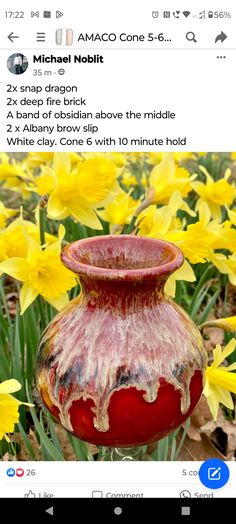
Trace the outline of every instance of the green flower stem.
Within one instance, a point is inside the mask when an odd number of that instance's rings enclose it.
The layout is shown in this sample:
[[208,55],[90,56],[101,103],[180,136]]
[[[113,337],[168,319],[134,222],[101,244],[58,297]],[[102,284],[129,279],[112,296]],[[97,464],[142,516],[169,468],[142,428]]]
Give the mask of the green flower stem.
[[133,232],[131,231],[133,231],[136,220],[136,216],[133,216],[129,225],[127,229],[126,234],[129,234]]
[[133,231],[137,217],[139,216],[142,211],[143,211],[152,204],[153,199],[155,191],[154,192],[154,188],[151,188],[148,195],[147,196],[140,204],[136,210],[134,215],[126,231],[126,234],[131,234]]
[[214,324],[214,320],[210,321],[211,320],[207,321],[199,325],[198,324],[198,328],[201,332],[204,328],[213,327],[218,327]]
[[38,296],[37,299],[38,308],[41,320],[41,322],[43,330],[46,328],[47,323],[46,318],[45,303],[42,297],[40,296]]

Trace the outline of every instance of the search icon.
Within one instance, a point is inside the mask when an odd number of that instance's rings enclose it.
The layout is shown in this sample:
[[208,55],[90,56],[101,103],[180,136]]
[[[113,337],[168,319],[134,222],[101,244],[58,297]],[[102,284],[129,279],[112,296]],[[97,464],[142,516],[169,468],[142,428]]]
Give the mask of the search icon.
[[194,32],[190,31],[186,33],[186,38],[188,41],[192,41],[196,43],[197,43],[196,37]]

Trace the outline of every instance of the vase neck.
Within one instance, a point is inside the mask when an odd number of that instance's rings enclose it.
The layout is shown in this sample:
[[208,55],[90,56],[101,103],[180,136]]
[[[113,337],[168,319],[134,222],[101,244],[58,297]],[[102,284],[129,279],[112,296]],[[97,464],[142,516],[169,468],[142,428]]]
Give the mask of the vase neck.
[[80,280],[84,297],[90,305],[100,307],[113,307],[117,309],[121,308],[122,310],[142,308],[146,305],[150,307],[150,305],[154,304],[163,299],[165,279],[152,280],[148,281],[131,281],[127,282],[121,281],[91,279],[83,276]]

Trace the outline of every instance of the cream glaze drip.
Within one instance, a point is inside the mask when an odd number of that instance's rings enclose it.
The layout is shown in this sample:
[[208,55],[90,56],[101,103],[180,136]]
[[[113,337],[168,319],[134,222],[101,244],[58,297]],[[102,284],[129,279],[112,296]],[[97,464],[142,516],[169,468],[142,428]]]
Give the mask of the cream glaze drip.
[[[196,369],[203,371],[206,365],[207,358],[200,333],[186,313],[173,302],[168,299],[151,308],[144,308],[140,311],[136,310],[125,318],[118,315],[108,308],[95,309],[88,313],[86,300],[82,296],[69,304],[67,314],[58,315],[49,326],[42,339],[42,344],[46,343],[45,347],[53,341],[49,357],[54,357],[53,366],[57,366],[57,385],[52,388],[45,367],[40,370],[41,378],[46,384],[53,403],[59,408],[61,422],[68,430],[73,431],[70,420],[69,411],[73,402],[82,398],[83,400],[92,399],[94,403],[92,410],[94,414],[94,426],[98,431],[105,432],[109,429],[108,407],[113,393],[127,387],[133,387],[144,392],[144,399],[148,402],[153,402],[157,399],[160,377],[164,379],[181,392],[181,410],[183,414],[189,409],[190,403],[189,384]],[[58,398],[57,391],[66,374],[72,375],[76,365],[80,367],[79,380],[75,391],[69,394],[62,406]],[[117,382],[117,373],[120,368],[131,373],[126,384]]]

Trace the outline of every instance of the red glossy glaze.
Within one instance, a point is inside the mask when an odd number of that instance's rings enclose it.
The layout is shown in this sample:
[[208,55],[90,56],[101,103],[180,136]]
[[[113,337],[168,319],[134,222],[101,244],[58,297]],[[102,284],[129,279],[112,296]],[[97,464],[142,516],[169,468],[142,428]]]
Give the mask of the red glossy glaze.
[[197,404],[202,392],[202,375],[207,361],[200,333],[186,313],[163,293],[164,284],[169,275],[183,263],[183,256],[178,248],[169,243],[153,239],[128,236],[108,236],[91,238],[76,242],[65,249],[61,257],[66,266],[79,274],[82,286],[83,294],[68,305],[51,323],[42,337],[38,355],[38,387],[45,404],[51,412],[70,432],[84,440],[96,444],[118,447],[130,447],[145,444],[159,439],[172,431],[186,419]]
[[[191,403],[189,408],[185,415],[182,414],[180,408],[180,392],[176,391],[174,387],[164,381],[160,386],[157,399],[152,403],[147,403],[143,397],[144,392],[138,391],[134,388],[124,389],[118,392],[115,392],[111,399],[108,411],[110,423],[110,429],[102,435],[103,445],[111,447],[123,447],[124,443],[128,447],[143,445],[160,439],[175,429],[185,421],[196,405],[199,400],[202,390],[202,375],[200,371],[196,371],[192,379],[190,387]],[[70,416],[72,425],[79,434],[81,439],[97,444],[101,443],[101,433],[95,429],[93,422],[93,415],[91,409],[94,405],[93,400],[84,401],[81,399],[72,404],[70,411]]]

